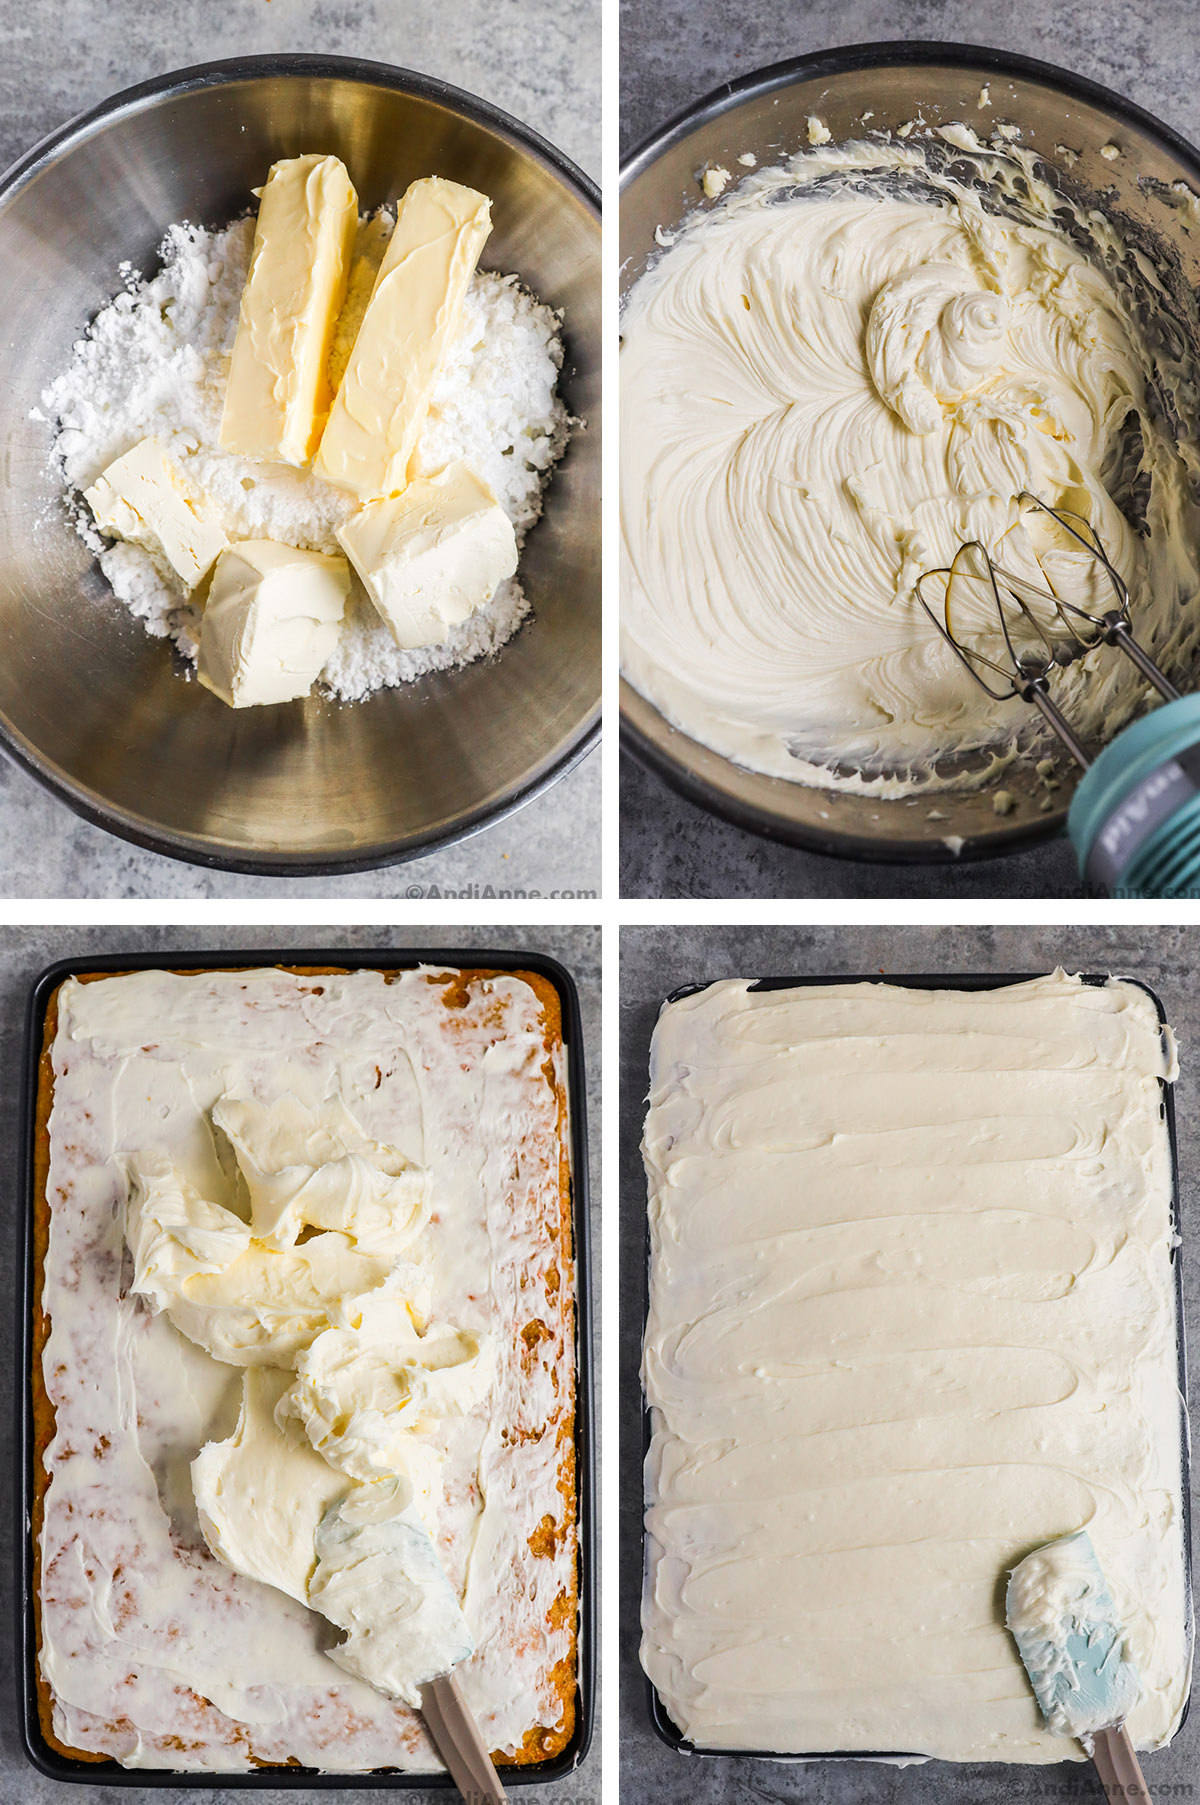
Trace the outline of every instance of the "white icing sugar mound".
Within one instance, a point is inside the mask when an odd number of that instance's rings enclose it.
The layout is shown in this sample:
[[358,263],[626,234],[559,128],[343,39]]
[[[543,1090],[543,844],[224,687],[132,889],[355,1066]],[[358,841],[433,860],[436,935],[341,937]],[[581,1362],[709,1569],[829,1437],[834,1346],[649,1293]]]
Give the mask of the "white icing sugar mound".
[[[219,448],[219,432],[228,371],[255,223],[249,216],[216,233],[185,223],[171,226],[161,246],[161,269],[149,279],[122,264],[123,291],[96,316],[65,371],[43,392],[43,405],[57,429],[51,454],[68,491],[77,530],[99,561],[113,592],[155,637],[171,636],[186,659],[195,660],[201,614],[165,581],[142,549],[102,539],[80,494],[109,464],[145,436],[156,436],[176,461],[187,485],[213,499],[230,539],[265,538],[307,549],[336,553],[335,529],[358,509],[356,499],[306,470],[255,462]],[[555,389],[562,362],[561,316],[522,289],[516,277],[480,272],[466,296],[462,331],[446,362],[417,450],[418,474],[433,473],[459,457],[489,483],[514,525],[518,547],[541,514],[543,489],[567,444],[571,421]],[[355,579],[343,633],[318,681],[346,702],[493,653],[511,637],[530,610],[518,577],[501,584],[488,603],[456,628],[445,645],[401,651]],[[366,219],[360,228],[360,252],[379,231]]]

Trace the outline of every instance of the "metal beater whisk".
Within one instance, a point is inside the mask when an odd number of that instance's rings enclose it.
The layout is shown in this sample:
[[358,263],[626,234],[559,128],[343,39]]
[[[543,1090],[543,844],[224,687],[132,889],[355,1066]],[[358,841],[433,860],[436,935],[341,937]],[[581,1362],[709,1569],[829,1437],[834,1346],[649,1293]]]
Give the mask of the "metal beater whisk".
[[[1092,612],[1058,594],[1047,582],[1044,587],[1002,567],[979,540],[961,545],[951,566],[926,571],[917,579],[916,592],[923,609],[975,682],[995,701],[1016,697],[1036,706],[1081,767],[1086,770],[1092,762],[1050,693],[1047,675],[1051,668],[1064,666],[1102,642],[1121,649],[1168,702],[1181,695],[1133,638],[1129,623],[1130,598],[1127,586],[1084,517],[1067,510],[1052,508],[1027,490],[1017,497],[1020,507],[1036,509],[1052,520],[1102,568],[1112,586],[1116,605],[1100,614]],[[956,583],[989,588],[1009,661],[1007,666],[957,638],[951,618]],[[1039,643],[1043,653],[1019,652],[1013,637],[1013,612]],[[945,583],[942,618],[931,604],[925,588],[941,578]],[[1039,606],[1043,614],[1059,621],[1066,635],[1056,642],[1036,611]],[[986,679],[979,666],[997,674],[1004,682],[999,689]],[[1091,638],[1083,638],[1080,631],[1091,629]],[[1010,605],[1006,611],[1002,585]]]
[[[1200,894],[1200,697],[1182,695],[1131,635],[1129,589],[1085,517],[1068,510],[1051,507],[1029,491],[1018,495],[1019,508],[1046,516],[1101,569],[1113,592],[1113,606],[1095,611],[1057,592],[1039,559],[1042,583],[1003,566],[979,540],[961,545],[951,565],[922,573],[915,587],[922,608],[976,684],[994,701],[1019,698],[1036,707],[1085,773],[1069,809],[1068,830],[1085,876],[1098,885],[1136,895]],[[1126,727],[1093,762],[1051,694],[1048,676],[1102,643],[1119,648],[1168,704]],[[1005,662],[966,638],[954,616],[969,604],[991,628],[973,629],[994,648],[998,633],[1004,648]],[[940,583],[940,607],[930,593]]]

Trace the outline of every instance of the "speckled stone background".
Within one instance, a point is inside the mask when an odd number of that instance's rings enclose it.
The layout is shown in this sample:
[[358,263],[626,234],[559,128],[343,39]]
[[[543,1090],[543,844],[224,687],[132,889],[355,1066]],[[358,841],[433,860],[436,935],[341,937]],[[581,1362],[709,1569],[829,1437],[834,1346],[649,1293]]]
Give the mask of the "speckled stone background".
[[[223,0],[176,7],[159,0],[0,0],[0,166],[6,166],[44,134],[118,90],[159,74],[215,58],[283,51],[353,55],[392,63],[443,78],[502,107],[546,136],[597,180],[600,161],[600,0],[452,0]],[[530,891],[599,890],[600,760],[595,750],[576,769],[514,815],[460,845],[384,871],[341,877],[279,880],[208,871],[146,853],[86,824],[0,753],[0,894],[19,897],[404,897],[413,885],[461,890],[470,885]]]
[[[1110,0],[910,0],[900,8],[879,0],[807,0],[791,7],[776,0],[745,0],[733,11],[720,0],[621,0],[621,149],[622,157],[681,109],[721,84],[779,60],[836,46],[900,38],[951,41],[1003,48],[1064,67],[1111,87],[1156,114],[1193,143],[1200,142],[1200,11],[1185,0],[1141,0],[1132,8]],[[715,819],[675,794],[626,755],[620,773],[621,889],[628,896],[731,897],[1070,897],[1082,894],[1072,851],[1061,839],[1008,859],[927,868],[850,863],[777,846]]]
[[[814,1805],[996,1805],[1043,1800],[1103,1800],[1090,1764],[1028,1767],[927,1763],[902,1770],[854,1761],[789,1764],[681,1756],[658,1740],[649,1723],[637,1651],[641,1574],[641,1483],[640,1340],[644,1308],[645,1184],[639,1155],[651,1035],[661,1001],[683,983],[734,976],[905,973],[1033,973],[1063,967],[1140,977],[1158,992],[1180,1041],[1181,1075],[1176,1090],[1186,1316],[1195,1335],[1200,1319],[1200,1251],[1195,1244],[1200,1197],[1200,938],[1190,929],[737,927],[626,928],[621,932],[620,1021],[620,1460],[620,1796],[631,1805],[781,1805],[792,1799]],[[1169,1749],[1145,1757],[1145,1778],[1156,1800],[1200,1795],[1200,1712],[1194,1712]],[[1190,1398],[1194,1413],[1200,1394],[1194,1373]],[[1194,1477],[1193,1514],[1200,1505]]]
[[[0,1272],[5,1276],[0,1292],[0,1391],[7,1407],[0,1412],[0,1633],[4,1638],[0,1668],[0,1805],[48,1805],[82,1796],[83,1787],[67,1788],[35,1771],[22,1752],[17,1727],[17,1678],[9,1655],[16,1621],[14,1532],[18,1505],[12,1494],[16,1458],[12,1407],[19,1380],[14,1368],[17,1338],[14,1305],[18,1279],[20,1232],[27,1204],[16,1190],[18,1146],[25,1127],[17,1118],[24,1056],[25,1011],[31,986],[42,970],[58,958],[147,951],[163,957],[198,951],[280,951],[334,948],[503,948],[542,952],[559,960],[573,974],[580,996],[586,1057],[594,1301],[599,1299],[600,932],[590,927],[482,926],[456,929],[434,926],[407,928],[403,937],[382,928],[309,927],[256,929],[0,927],[0,1092],[9,1102],[0,1119]],[[91,1794],[137,1805],[214,1805],[234,1797],[287,1805],[294,1801],[345,1800],[360,1805],[386,1798],[389,1792],[352,1786],[336,1792],[309,1789],[238,1792],[205,1788],[87,1787]],[[584,1765],[557,1785],[516,1789],[540,1805],[600,1805],[599,1721]],[[456,1794],[426,1788],[398,1793],[403,1798],[448,1805]]]

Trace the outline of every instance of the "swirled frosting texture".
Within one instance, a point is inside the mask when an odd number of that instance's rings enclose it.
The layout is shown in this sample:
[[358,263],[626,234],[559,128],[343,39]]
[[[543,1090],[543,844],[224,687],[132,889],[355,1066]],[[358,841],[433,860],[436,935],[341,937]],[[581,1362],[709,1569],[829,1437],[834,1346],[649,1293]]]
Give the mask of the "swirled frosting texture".
[[[524,979],[422,969],[398,973],[148,972],[62,986],[55,1043],[43,1304],[51,1326],[42,1366],[54,1417],[41,1538],[41,1671],[53,1689],[54,1731],[67,1746],[112,1755],[129,1767],[243,1771],[257,1760],[335,1770],[439,1767],[419,1715],[335,1664],[328,1651],[337,1634],[300,1600],[312,1582],[362,1650],[362,1608],[352,1600],[357,1574],[397,1573],[396,1536],[332,1535],[315,1575],[314,1526],[339,1499],[343,1529],[368,1493],[351,1481],[403,1469],[477,1646],[456,1673],[490,1749],[517,1752],[531,1729],[563,1719],[557,1663],[574,1661],[574,1506],[559,1488],[573,1397],[573,1277],[561,1239],[560,1051],[547,1049],[542,1000]],[[411,1290],[405,1256],[424,1274],[437,1370],[364,1375],[348,1355]],[[271,1583],[237,1573],[207,1550],[196,1506],[220,1497],[228,1557]],[[210,1199],[229,1198],[240,1147],[246,1208],[264,1242]],[[302,1532],[261,1518],[299,1498],[310,1511]],[[137,1272],[163,1307],[155,1314],[131,1288]],[[306,1416],[328,1437],[320,1455],[307,1439]],[[318,1477],[312,1491],[285,1478],[303,1470]],[[399,1395],[414,1384],[421,1394],[406,1411]]]
[[[1198,592],[1195,513],[1184,478],[1195,453],[1166,436],[1160,390],[1172,380],[1167,359],[1157,370],[1125,298],[1100,266],[1117,258],[1113,228],[1089,215],[1069,238],[1058,203],[1019,147],[989,152],[961,129],[954,148],[980,152],[972,186],[930,169],[914,147],[860,146],[802,154],[785,167],[759,172],[687,227],[632,289],[624,314],[621,364],[622,665],[629,680],[679,728],[746,767],[787,778],[886,792],[964,780],[944,762],[958,752],[1008,757],[1029,713],[1017,702],[992,703],[970,680],[914,600],[915,579],[974,537],[994,548],[1016,522],[1019,491],[1086,513],[1133,592],[1137,630],[1160,648],[1182,631],[1178,610]],[[1056,692],[1085,734],[1110,735],[1140,693],[1123,661],[1105,654],[1056,677]],[[1139,538],[1110,494],[1121,450],[1140,429],[1149,534]],[[1025,218],[984,210],[980,197],[1013,199],[1019,187]],[[1003,655],[994,629],[982,647]]]
[[1004,1620],[1004,1577],[1034,1546],[1086,1527],[1107,1577],[1143,1687],[1129,1727],[1142,1748],[1169,1740],[1187,1696],[1190,1660],[1184,1578],[1169,1155],[1159,1084],[1174,1068],[1146,993],[1119,980],[1096,988],[1059,973],[982,994],[857,984],[764,992],[726,981],[664,1008],[655,1032],[644,1144],[653,1250],[643,1374],[653,1422],[646,1469],[648,1555],[641,1660],[678,1726],[700,1746],[788,1752],[898,1751],[956,1760],[1055,1762],[1080,1749],[1047,1731]]

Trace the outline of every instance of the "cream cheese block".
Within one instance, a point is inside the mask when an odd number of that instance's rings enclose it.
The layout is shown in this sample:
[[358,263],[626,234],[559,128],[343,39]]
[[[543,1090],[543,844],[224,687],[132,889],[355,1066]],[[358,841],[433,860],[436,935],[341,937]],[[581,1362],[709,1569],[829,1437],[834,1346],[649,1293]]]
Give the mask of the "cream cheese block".
[[275,162],[262,191],[250,267],[242,297],[220,431],[221,446],[252,458],[301,466],[309,462],[325,424],[332,395],[327,366],[338,317],[345,298],[358,225],[357,195],[344,165],[334,156],[307,155]]
[[1170,1740],[1189,1689],[1170,1153],[1160,1085],[1175,1075],[1174,1050],[1145,991],[1119,979],[1094,987],[1062,973],[981,993],[852,983],[766,991],[728,980],[664,1007],[655,1030],[644,1144],[652,1249],[643,1371],[652,1431],[645,1471],[647,1551],[641,1660],[676,1725],[697,1747],[782,1753],[896,1752],[960,1761],[1059,1762],[1083,1751],[1046,1727],[1003,1615],[1006,1576],[1031,1549],[1086,1527],[1110,1587],[1142,1685],[1128,1728],[1142,1749]]
[[111,464],[83,494],[101,532],[144,548],[162,574],[177,579],[189,593],[202,581],[228,543],[209,500],[189,494],[178,468],[155,438],[148,436]]
[[263,541],[243,541],[225,551],[217,562],[204,612],[197,663],[199,681],[233,708],[272,704],[306,696],[337,644],[350,584],[348,565],[343,558]]
[[416,180],[402,197],[392,235],[313,464],[317,473],[366,501],[392,494],[405,486],[409,464],[439,375],[458,328],[462,302],[491,229],[490,202],[485,195],[439,176]]
[[445,643],[454,627],[474,613],[517,568],[518,553],[513,526],[488,485],[459,460],[434,476],[416,479],[397,494],[367,504],[336,532],[338,539],[384,621],[402,649]]

